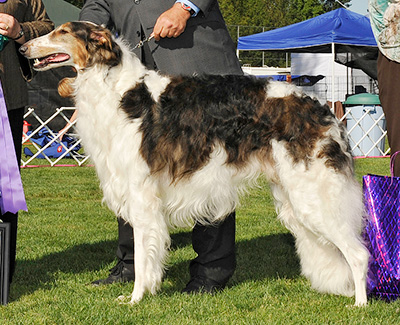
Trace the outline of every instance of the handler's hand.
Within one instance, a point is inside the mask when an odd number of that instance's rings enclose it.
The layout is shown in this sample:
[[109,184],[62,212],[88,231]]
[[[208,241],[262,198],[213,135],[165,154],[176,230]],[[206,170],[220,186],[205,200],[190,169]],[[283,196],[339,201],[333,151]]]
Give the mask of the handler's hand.
[[161,14],[157,20],[153,30],[152,34],[157,42],[161,38],[167,37],[169,38],[173,37],[177,37],[185,31],[187,20],[191,17],[190,12],[183,9],[180,3],[176,3],[168,10]]
[[[0,34],[1,34],[8,37],[8,38],[13,39],[17,37],[21,29],[21,26],[17,19],[10,15],[4,13],[0,13]],[[17,40],[17,42],[21,44],[25,42],[25,38],[24,36]]]

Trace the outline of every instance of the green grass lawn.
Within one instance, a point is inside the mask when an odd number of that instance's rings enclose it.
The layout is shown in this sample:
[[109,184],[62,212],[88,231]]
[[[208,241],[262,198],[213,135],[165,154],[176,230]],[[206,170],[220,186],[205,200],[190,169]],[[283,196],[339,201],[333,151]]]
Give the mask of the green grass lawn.
[[[189,229],[174,231],[169,265],[161,290],[157,296],[147,296],[137,306],[119,305],[115,299],[120,295],[130,295],[133,284],[117,284],[99,287],[93,287],[87,284],[101,277],[105,277],[114,263],[117,235],[117,224],[113,215],[101,202],[101,194],[94,170],[90,167],[74,168],[30,168],[21,170],[29,211],[20,214],[18,240],[17,269],[11,289],[10,302],[7,306],[0,306],[0,324],[332,324],[400,324],[400,300],[389,304],[375,299],[370,299],[368,308],[352,308],[355,299],[319,293],[311,289],[308,281],[300,275],[299,262],[295,252],[293,238],[277,220],[268,186],[263,182],[242,200],[242,205],[237,211],[237,269],[226,290],[215,295],[184,295],[180,293],[188,280],[188,268],[190,259],[194,257]],[[389,174],[389,158],[356,160],[356,165],[358,181],[366,173]]]

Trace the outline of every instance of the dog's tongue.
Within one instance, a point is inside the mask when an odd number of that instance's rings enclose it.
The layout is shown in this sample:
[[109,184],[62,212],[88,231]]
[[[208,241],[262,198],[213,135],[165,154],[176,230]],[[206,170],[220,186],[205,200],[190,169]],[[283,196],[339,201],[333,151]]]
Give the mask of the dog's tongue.
[[69,59],[69,55],[61,53],[62,54],[55,54],[50,56],[46,58],[47,62],[51,63],[52,62],[61,62]]
[[61,53],[62,54],[54,54],[47,57],[39,61],[40,60],[35,61],[34,67],[37,68],[41,68],[46,66],[51,63],[63,62],[69,59],[69,55]]

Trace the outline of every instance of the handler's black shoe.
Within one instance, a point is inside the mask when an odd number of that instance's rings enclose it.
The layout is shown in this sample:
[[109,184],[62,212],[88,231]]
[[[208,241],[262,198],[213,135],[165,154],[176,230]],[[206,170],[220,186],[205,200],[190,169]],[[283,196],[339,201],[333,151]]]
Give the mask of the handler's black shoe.
[[108,277],[104,279],[100,279],[92,282],[91,284],[95,286],[103,285],[121,282],[131,282],[135,280],[135,276],[133,264],[124,263],[121,259],[111,270],[110,268],[110,273]]
[[195,277],[191,279],[184,289],[183,288],[182,293],[192,294],[203,293],[208,293],[213,294],[224,289],[224,285],[222,285],[219,283],[210,279],[205,278],[197,276],[195,276]]

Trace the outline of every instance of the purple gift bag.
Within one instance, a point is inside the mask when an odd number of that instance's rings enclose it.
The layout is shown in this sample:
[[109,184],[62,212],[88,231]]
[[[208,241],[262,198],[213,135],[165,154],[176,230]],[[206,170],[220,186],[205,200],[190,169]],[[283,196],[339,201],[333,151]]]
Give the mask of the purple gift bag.
[[388,301],[392,301],[400,297],[400,177],[393,177],[393,165],[394,159],[399,152],[396,152],[391,158],[392,176],[367,175],[363,177],[363,185],[365,204],[369,217],[366,227],[365,238],[367,246],[371,255],[370,259],[367,284],[369,294],[382,298]]

